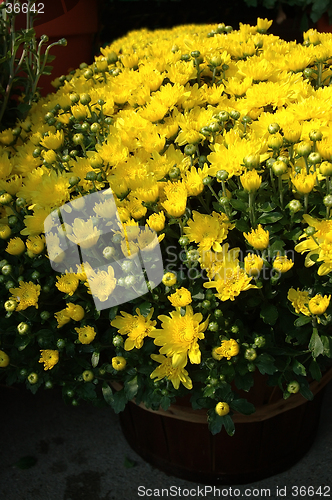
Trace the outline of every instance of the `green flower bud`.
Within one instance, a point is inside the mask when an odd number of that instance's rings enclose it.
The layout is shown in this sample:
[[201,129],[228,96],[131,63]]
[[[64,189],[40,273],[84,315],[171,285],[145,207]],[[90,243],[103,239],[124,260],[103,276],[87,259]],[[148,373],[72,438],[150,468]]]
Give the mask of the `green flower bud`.
[[323,136],[322,132],[319,130],[312,130],[309,132],[309,136],[310,140],[314,141],[314,142],[322,140]]
[[81,104],[86,105],[90,103],[91,102],[91,98],[89,94],[85,93],[84,93],[80,95],[80,100]]
[[268,130],[270,134],[274,134],[278,132],[279,132],[280,128],[281,127],[277,124],[279,123],[271,123],[270,125],[269,123]]
[[231,110],[229,114],[232,119],[234,120],[238,120],[240,117],[240,112],[236,110]]
[[216,179],[221,182],[222,181],[226,181],[229,175],[227,171],[225,170],[218,170],[216,174]]
[[295,199],[289,202],[287,206],[292,213],[294,213],[294,214],[302,209],[302,205],[300,201]]
[[332,195],[330,194],[331,195],[326,195],[323,200],[324,205],[328,208],[331,208],[332,206]]
[[315,165],[321,162],[322,159],[320,154],[317,152],[313,152],[309,154],[308,158],[308,162],[311,164]]
[[188,156],[191,156],[195,154],[197,149],[195,145],[191,144],[187,144],[184,149],[184,154]]
[[29,325],[25,322],[22,322],[17,325],[17,330],[20,335],[24,335],[28,334],[30,329]]
[[286,163],[282,161],[275,161],[272,166],[272,170],[274,174],[278,177],[279,176],[281,176],[286,173],[288,168]]
[[324,176],[331,176],[332,174],[332,163],[328,161],[324,161],[320,164],[319,168],[319,172]]

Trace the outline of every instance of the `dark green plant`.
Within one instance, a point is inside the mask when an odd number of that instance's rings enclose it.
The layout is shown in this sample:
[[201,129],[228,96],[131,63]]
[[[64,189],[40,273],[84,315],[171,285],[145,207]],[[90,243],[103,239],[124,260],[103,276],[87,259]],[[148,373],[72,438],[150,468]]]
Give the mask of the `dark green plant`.
[[[38,97],[38,81],[42,75],[51,75],[52,67],[48,64],[55,58],[49,54],[51,48],[56,45],[67,45],[66,39],[62,39],[45,47],[48,41],[47,35],[42,35],[38,42],[33,25],[35,14],[32,0],[22,1],[15,0],[14,2],[7,2],[0,5],[0,129],[6,128],[18,118],[24,119],[32,104]],[[26,27],[20,30],[16,30],[16,18],[19,13],[26,14]]]
[[312,22],[317,22],[321,18],[324,13],[327,13],[329,17],[329,22],[332,23],[332,0],[244,0],[247,5],[251,7],[257,7],[261,6],[270,9],[278,7],[283,5],[291,7],[298,7],[302,12],[305,17],[309,12],[309,16]]

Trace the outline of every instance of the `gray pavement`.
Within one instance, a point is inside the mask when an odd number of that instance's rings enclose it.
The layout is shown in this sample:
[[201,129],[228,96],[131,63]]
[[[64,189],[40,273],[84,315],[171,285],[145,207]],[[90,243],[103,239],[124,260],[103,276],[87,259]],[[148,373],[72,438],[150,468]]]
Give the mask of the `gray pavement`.
[[125,441],[120,428],[118,416],[109,408],[98,409],[84,404],[77,407],[65,405],[57,391],[41,391],[34,396],[24,389],[0,387],[0,500],[132,500],[142,498],[260,498],[281,499],[306,498],[323,499],[332,497],[332,384],[328,385],[325,393],[320,425],[316,439],[311,449],[297,464],[287,471],[267,479],[246,485],[218,486],[206,486],[169,476],[148,464],[133,451]]

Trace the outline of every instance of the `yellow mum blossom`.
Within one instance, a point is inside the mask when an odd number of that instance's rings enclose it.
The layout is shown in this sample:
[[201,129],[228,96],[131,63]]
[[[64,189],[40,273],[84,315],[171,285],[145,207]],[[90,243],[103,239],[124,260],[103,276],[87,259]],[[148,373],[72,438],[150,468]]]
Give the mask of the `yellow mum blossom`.
[[299,288],[296,290],[292,287],[288,292],[287,298],[291,301],[292,305],[294,308],[296,313],[301,313],[307,316],[310,316],[310,310],[308,309],[309,297],[309,293],[305,291],[300,291]]
[[227,402],[218,402],[216,406],[215,407],[215,411],[219,416],[223,416],[227,415],[230,411],[230,408]]
[[320,294],[318,294],[309,300],[308,307],[311,313],[315,315],[320,315],[324,314],[330,303],[331,295],[327,296],[327,295],[323,296]]
[[84,308],[78,304],[68,303],[65,305],[67,306],[65,310],[69,317],[75,321],[80,321],[84,318],[85,314]]
[[39,235],[44,232],[44,221],[51,211],[50,207],[41,208],[43,207],[35,207],[33,210],[33,215],[26,215],[24,218],[25,229],[21,230],[20,234],[25,235],[30,235],[32,236]]
[[280,273],[284,273],[291,269],[293,267],[294,263],[292,260],[287,258],[287,256],[283,256],[278,252],[277,256],[273,262],[273,268],[280,272]]
[[10,288],[9,290],[12,295],[11,299],[16,300],[18,304],[16,311],[26,310],[25,309],[31,306],[38,308],[38,298],[40,294],[41,286],[32,282],[23,282],[21,281],[18,288]]
[[163,202],[162,205],[169,215],[173,217],[181,217],[184,213],[186,209],[187,201],[187,190],[185,184],[180,181],[174,182],[168,181],[164,188],[164,192],[167,200]]
[[146,222],[151,229],[157,232],[159,232],[163,230],[165,226],[165,216],[164,212],[161,212],[150,215]]
[[122,317],[118,315],[111,321],[111,325],[117,328],[121,335],[128,335],[128,337],[125,341],[124,345],[124,349],[128,351],[134,348],[139,349],[143,346],[144,338],[150,335],[151,331],[155,329],[156,321],[150,321],[154,311],[153,307],[146,317],[141,314],[138,307],[136,310],[136,315],[132,315],[121,310]]
[[175,389],[179,389],[180,383],[181,383],[189,390],[191,390],[193,386],[192,381],[189,376],[187,370],[182,367],[174,367],[172,364],[172,358],[164,356],[160,354],[158,355],[152,354],[151,357],[154,361],[161,363],[150,375],[150,378],[155,379],[158,381],[166,378],[171,381]]
[[120,371],[124,369],[125,369],[126,365],[127,362],[125,358],[121,356],[115,356],[117,357],[113,357],[111,361],[112,365],[112,366],[116,371]]
[[75,330],[78,334],[78,338],[81,343],[84,344],[90,344],[94,339],[96,335],[96,333],[93,327],[87,325],[78,329],[76,326]]
[[48,149],[55,150],[56,150],[62,146],[64,142],[64,130],[59,130],[61,131],[57,131],[54,135],[54,133],[49,132],[48,136],[44,137],[40,142],[41,145]]
[[57,277],[57,283],[55,283],[55,285],[58,289],[60,291],[71,296],[74,294],[79,284],[79,279],[75,273],[67,273],[61,277]]
[[244,236],[250,245],[254,247],[257,250],[263,250],[267,248],[269,244],[269,231],[263,229],[262,225],[260,223],[257,228],[258,229],[254,229],[249,233],[243,233]]
[[22,239],[18,237],[14,237],[16,238],[11,238],[8,243],[7,248],[4,250],[8,253],[12,255],[19,255],[24,252],[26,248],[24,243]]
[[184,307],[188,305],[192,302],[192,299],[190,291],[183,287],[179,289],[175,292],[175,293],[167,297],[170,302],[171,302],[172,306],[176,308],[179,307]]
[[45,247],[45,237],[44,235],[38,236],[31,236],[26,240],[26,244],[28,251],[29,251],[33,254],[37,255],[41,253],[44,249]]
[[44,363],[44,369],[45,371],[51,369],[58,363],[59,359],[59,352],[56,350],[50,350],[46,349],[48,350],[40,350],[41,354],[41,359],[40,357],[39,363]]
[[200,313],[194,313],[192,307],[188,305],[186,308],[186,313],[182,316],[180,310],[170,312],[170,316],[161,315],[157,318],[162,322],[161,329],[156,329],[149,333],[156,345],[161,346],[160,354],[164,354],[172,359],[172,366],[176,368],[185,366],[189,357],[190,363],[199,364],[201,360],[201,353],[199,347],[198,341],[204,338],[204,332],[208,325],[208,319],[202,323],[203,317]]
[[93,270],[89,263],[85,263],[84,266],[85,271],[88,282],[84,284],[89,288],[88,292],[93,294],[96,297],[102,302],[104,302],[107,300],[114,290],[116,285],[116,280],[114,276],[114,270],[112,266],[108,266],[107,270]]
[[0,154],[0,179],[6,179],[10,174],[13,168],[13,165],[11,161],[8,157],[8,152],[7,152]]
[[316,181],[316,173],[311,173],[307,174],[306,172],[302,171],[301,173],[297,173],[291,174],[291,179],[292,183],[296,189],[300,194],[306,194],[310,193],[313,189]]
[[222,250],[220,243],[226,239],[228,234],[228,231],[235,227],[230,223],[228,217],[224,214],[219,214],[213,211],[211,215],[201,214],[197,211],[193,211],[193,220],[189,218],[188,226],[184,228],[185,235],[188,236],[189,240],[195,242],[199,245],[199,249],[206,252],[212,248],[214,251],[219,252]]
[[57,155],[55,151],[51,149],[50,150],[42,152],[42,156],[45,161],[50,164],[55,163],[57,159]]
[[224,356],[228,360],[237,355],[238,355],[240,348],[239,349],[239,344],[233,339],[229,339],[231,340],[223,340],[220,347],[215,347],[213,350],[212,354],[213,358],[219,360],[223,358]]
[[7,239],[11,234],[11,229],[8,225],[4,224],[1,224],[0,227],[0,239]]
[[73,242],[85,249],[89,248],[95,245],[98,240],[100,235],[100,231],[95,227],[94,227],[92,219],[87,220],[87,221],[79,219],[80,218],[75,218],[72,228],[73,232],[72,234],[67,234],[68,239]]
[[198,196],[204,190],[203,179],[206,175],[205,171],[200,170],[202,169],[197,169],[193,166],[191,170],[187,171],[185,177],[184,176],[184,181],[187,191],[187,195],[190,196]]
[[258,255],[250,253],[244,258],[244,268],[246,273],[250,276],[258,276],[263,267],[264,263],[263,259]]
[[267,18],[261,19],[263,18],[257,18],[257,30],[260,32],[264,32],[268,30],[272,24],[273,21],[269,21]]
[[262,181],[262,177],[258,174],[256,170],[249,170],[239,177],[242,185],[244,189],[250,193],[250,192],[254,192],[258,190],[260,186]]
[[175,285],[177,281],[177,277],[175,273],[170,272],[166,272],[168,273],[165,273],[162,279],[162,283],[166,286],[171,286]]
[[58,323],[57,328],[60,328],[69,322],[70,322],[71,319],[66,309],[63,309],[53,314]]

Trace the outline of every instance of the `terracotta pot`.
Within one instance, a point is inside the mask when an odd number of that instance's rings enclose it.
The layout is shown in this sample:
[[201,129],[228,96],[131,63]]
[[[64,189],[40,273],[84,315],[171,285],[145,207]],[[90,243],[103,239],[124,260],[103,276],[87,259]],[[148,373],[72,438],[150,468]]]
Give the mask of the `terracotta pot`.
[[131,447],[144,459],[165,472],[184,479],[211,484],[243,484],[259,480],[281,472],[292,466],[308,451],[314,440],[319,421],[324,386],[332,377],[331,368],[319,382],[314,381],[310,385],[311,390],[315,395],[313,401],[307,401],[298,393],[284,400],[280,391],[266,386],[263,376],[246,397],[256,403],[256,412],[249,416],[238,414],[234,416],[235,426],[235,435],[231,437],[223,430],[213,437],[208,429],[205,410],[193,410],[186,401],[180,401],[166,412],[162,410],[155,412],[130,402],[119,417],[124,435]]

